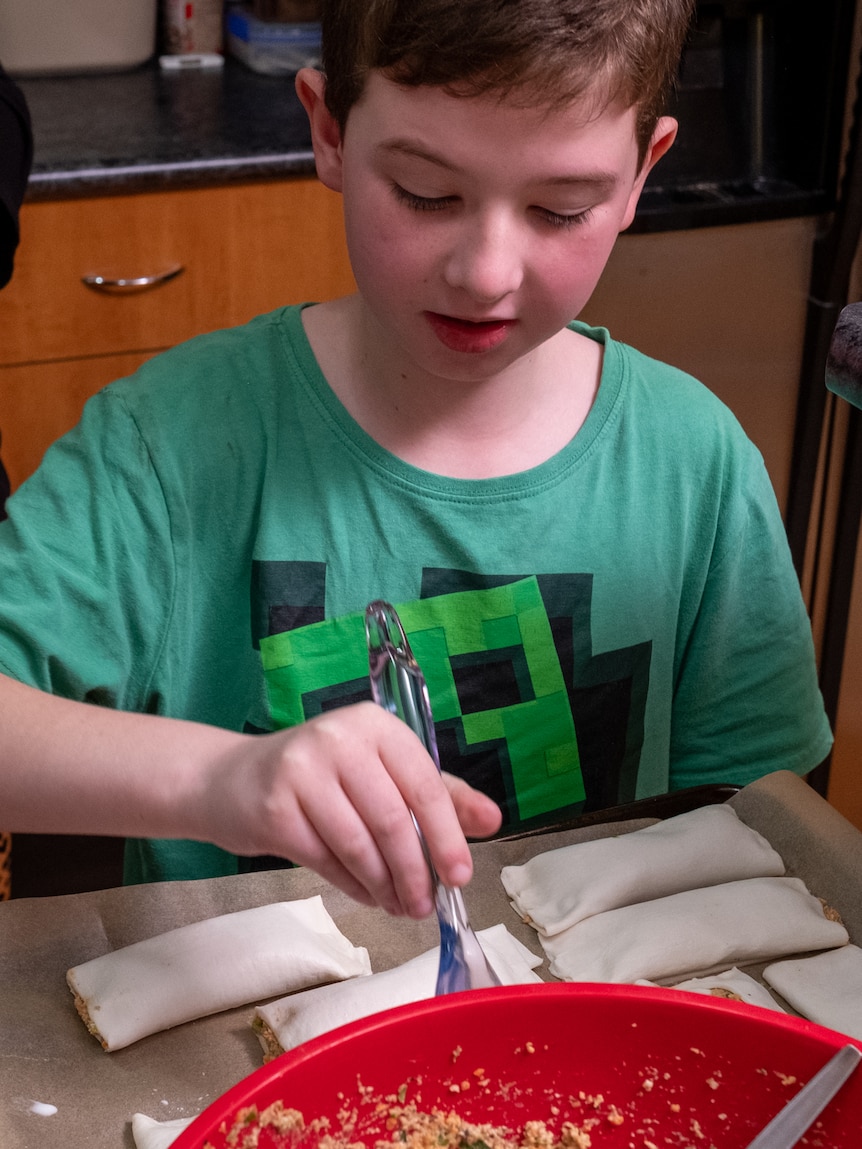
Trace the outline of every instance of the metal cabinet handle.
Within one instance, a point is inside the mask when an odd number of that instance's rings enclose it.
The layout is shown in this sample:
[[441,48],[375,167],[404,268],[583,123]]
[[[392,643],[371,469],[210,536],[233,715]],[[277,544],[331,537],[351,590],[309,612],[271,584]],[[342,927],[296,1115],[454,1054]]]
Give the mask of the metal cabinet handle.
[[144,290],[158,286],[171,280],[183,272],[185,266],[177,264],[153,275],[134,277],[117,277],[113,278],[97,274],[82,276],[82,282],[88,287],[94,290],[107,293],[129,293]]

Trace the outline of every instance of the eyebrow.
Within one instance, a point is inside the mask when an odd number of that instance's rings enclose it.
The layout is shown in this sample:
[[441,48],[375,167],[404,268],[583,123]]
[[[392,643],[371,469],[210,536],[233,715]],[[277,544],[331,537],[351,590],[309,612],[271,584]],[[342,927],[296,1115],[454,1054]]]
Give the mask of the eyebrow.
[[[617,176],[611,172],[598,170],[575,175],[557,175],[538,179],[537,183],[550,187],[590,188],[600,191],[609,191],[617,185]],[[381,142],[376,149],[380,154],[398,154],[423,160],[449,172],[457,172],[459,168],[434,152],[427,149],[420,143],[409,139],[398,137]]]

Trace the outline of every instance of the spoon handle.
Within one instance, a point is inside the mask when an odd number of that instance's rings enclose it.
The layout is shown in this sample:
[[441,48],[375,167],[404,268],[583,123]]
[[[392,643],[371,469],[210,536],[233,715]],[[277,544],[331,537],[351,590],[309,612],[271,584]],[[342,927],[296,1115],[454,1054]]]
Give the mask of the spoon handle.
[[748,1145],[746,1149],[792,1149],[853,1072],[862,1058],[862,1052],[858,1047],[848,1044],[836,1052],[818,1072],[778,1113]]
[[[429,697],[424,677],[413,654],[397,613],[389,603],[377,599],[366,608],[365,617],[371,690],[374,701],[400,718],[417,734],[439,770],[440,764]],[[412,810],[411,815],[417,833],[435,886],[440,884],[423,834]],[[447,901],[438,897],[438,910],[450,917],[450,907]]]
[[[440,763],[427,685],[394,607],[381,599],[367,605],[365,616],[371,690],[374,701],[402,719],[417,735],[440,771]],[[431,876],[441,936],[440,959],[436,991],[437,995],[468,989],[500,985],[499,979],[492,969],[470,924],[460,890],[449,886],[441,881],[432,862],[425,838],[412,810],[411,815]]]

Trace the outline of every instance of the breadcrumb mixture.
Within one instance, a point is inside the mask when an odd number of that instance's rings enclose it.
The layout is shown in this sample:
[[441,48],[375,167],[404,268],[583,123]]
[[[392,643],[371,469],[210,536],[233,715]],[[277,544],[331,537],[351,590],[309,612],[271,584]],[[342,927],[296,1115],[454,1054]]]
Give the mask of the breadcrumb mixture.
[[[717,1149],[715,1133],[707,1133],[695,1113],[695,1105],[680,1092],[676,1073],[643,1064],[634,1071],[636,1093],[623,1101],[613,1101],[600,1092],[544,1090],[541,1098],[530,1090],[525,1093],[513,1082],[494,1080],[483,1067],[471,1068],[459,1063],[463,1050],[457,1045],[450,1056],[453,1066],[458,1063],[458,1078],[438,1084],[454,1095],[450,1107],[447,1102],[422,1103],[422,1076],[408,1078],[393,1094],[383,1094],[357,1080],[355,1092],[337,1094],[341,1108],[332,1117],[306,1121],[302,1113],[278,1100],[263,1110],[251,1105],[238,1111],[231,1126],[226,1123],[219,1130],[225,1149],[598,1149],[599,1145],[611,1145],[619,1149]],[[725,1092],[722,1069],[709,1063],[703,1050],[691,1046],[688,1055],[701,1061],[699,1107],[708,1107],[712,1124],[731,1120],[720,1099]],[[484,1104],[466,1106],[463,1094],[471,1092],[487,1095],[490,1116],[497,1100],[531,1112],[536,1116],[517,1125],[469,1122],[458,1107],[482,1113]],[[758,1076],[775,1076],[787,1089],[796,1084],[796,1077],[764,1068],[757,1071]],[[538,1051],[528,1043],[515,1051],[525,1056]],[[650,1097],[646,1113],[641,1102]],[[207,1142],[202,1149],[216,1149]]]
[[570,1122],[564,1122],[558,1138],[551,1132],[544,1121],[527,1121],[518,1133],[489,1123],[475,1124],[464,1121],[454,1109],[447,1112],[433,1108],[426,1112],[419,1110],[413,1102],[402,1106],[394,1106],[389,1109],[386,1124],[391,1135],[388,1141],[379,1139],[375,1143],[375,1149],[381,1149],[392,1144],[402,1144],[411,1149],[590,1149],[589,1133]]
[[[284,1145],[300,1146],[311,1135],[319,1149],[389,1149],[393,1146],[403,1146],[407,1149],[590,1149],[591,1141],[588,1128],[598,1122],[597,1117],[588,1118],[581,1126],[567,1121],[562,1123],[558,1136],[553,1133],[543,1120],[528,1121],[517,1131],[489,1123],[475,1124],[464,1121],[454,1110],[446,1111],[435,1108],[424,1111],[414,1103],[385,1105],[385,1123],[389,1138],[374,1137],[371,1141],[351,1140],[350,1133],[337,1136],[327,1132],[328,1124],[325,1120],[306,1124],[301,1112],[276,1102],[263,1111],[250,1107],[239,1112],[233,1125],[226,1135],[226,1143],[234,1149],[255,1149],[263,1143],[261,1136],[265,1130],[278,1134]],[[613,1108],[607,1119],[617,1124],[622,1117]]]

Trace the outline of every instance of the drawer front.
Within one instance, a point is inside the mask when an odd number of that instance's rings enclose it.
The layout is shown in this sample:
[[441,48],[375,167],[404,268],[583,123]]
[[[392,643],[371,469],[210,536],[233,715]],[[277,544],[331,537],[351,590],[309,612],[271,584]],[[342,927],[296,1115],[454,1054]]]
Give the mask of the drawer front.
[[[340,196],[326,190],[314,177],[181,191],[25,204],[21,217],[22,239],[12,283],[0,295],[0,364],[19,364],[98,354],[158,350],[209,330],[246,321],[256,315],[287,303],[334,297],[354,289],[343,234]],[[87,286],[85,278],[101,286]]]

